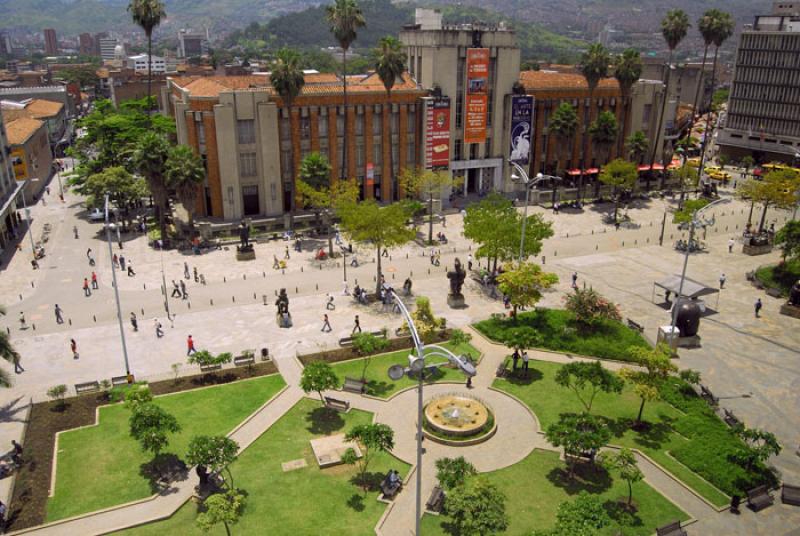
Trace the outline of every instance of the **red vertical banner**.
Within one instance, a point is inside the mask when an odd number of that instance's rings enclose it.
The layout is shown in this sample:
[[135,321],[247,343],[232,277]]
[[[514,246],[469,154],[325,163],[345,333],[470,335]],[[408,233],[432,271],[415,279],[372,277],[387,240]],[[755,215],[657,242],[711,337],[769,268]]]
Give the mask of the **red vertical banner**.
[[449,168],[450,121],[450,99],[446,97],[440,97],[429,102],[426,111],[426,130],[425,134],[426,168],[430,169],[437,168]]
[[489,61],[490,51],[486,48],[469,48],[466,54],[466,82],[464,136],[464,143],[480,143],[485,142],[486,138],[489,79]]

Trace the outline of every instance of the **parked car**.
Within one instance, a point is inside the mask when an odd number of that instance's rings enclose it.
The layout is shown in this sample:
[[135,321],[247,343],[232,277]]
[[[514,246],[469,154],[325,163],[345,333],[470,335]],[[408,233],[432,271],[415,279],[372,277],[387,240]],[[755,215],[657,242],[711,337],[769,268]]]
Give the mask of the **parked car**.
[[104,211],[98,208],[96,208],[91,210],[89,214],[89,220],[93,222],[101,222],[105,220],[105,215]]

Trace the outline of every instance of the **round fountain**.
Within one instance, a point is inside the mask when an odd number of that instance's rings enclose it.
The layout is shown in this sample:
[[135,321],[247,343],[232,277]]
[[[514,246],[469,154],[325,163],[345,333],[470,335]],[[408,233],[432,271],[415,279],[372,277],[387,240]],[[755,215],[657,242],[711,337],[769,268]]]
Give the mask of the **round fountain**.
[[424,409],[423,431],[428,438],[441,443],[456,446],[465,446],[472,445],[485,441],[494,435],[496,428],[493,414],[489,407],[483,402],[464,394],[448,394],[438,396],[429,401]]

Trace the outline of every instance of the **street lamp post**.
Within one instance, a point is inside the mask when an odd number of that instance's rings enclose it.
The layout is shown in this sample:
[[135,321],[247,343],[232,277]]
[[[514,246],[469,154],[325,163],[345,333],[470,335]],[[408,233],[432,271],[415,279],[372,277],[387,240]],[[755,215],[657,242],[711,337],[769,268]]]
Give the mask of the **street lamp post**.
[[[414,345],[416,355],[409,354],[409,367],[395,365],[390,368],[388,372],[390,379],[397,381],[407,374],[411,379],[415,374],[418,378],[417,439],[416,473],[416,504],[415,535],[420,536],[420,525],[422,514],[422,498],[421,494],[422,480],[422,458],[423,450],[422,445],[423,435],[422,431],[423,409],[423,391],[425,372],[435,370],[440,366],[450,363],[455,365],[466,375],[471,378],[477,374],[475,367],[463,356],[457,356],[447,349],[435,344],[423,344],[412,319],[405,305],[397,294],[392,290],[388,290],[407,323]],[[436,356],[446,358],[448,362],[426,365],[425,360],[428,356]]]
[[522,226],[519,259],[522,264],[524,252],[524,246],[527,218],[527,212],[529,201],[529,193],[531,188],[543,180],[551,180],[560,181],[561,179],[555,176],[545,175],[538,173],[534,179],[530,179],[524,168],[511,159],[509,162],[515,169],[517,173],[512,173],[511,180],[520,181],[525,185],[525,202]]
[[112,283],[114,288],[118,322],[124,359],[126,375],[128,382],[132,384],[132,377],[130,371],[127,349],[124,331],[120,302],[118,285],[116,275],[116,270],[113,263],[113,253],[111,231],[112,225],[109,220],[109,193],[105,194],[105,219],[106,235],[109,252],[109,258],[111,263],[112,277]]
[[23,204],[23,209],[25,213],[27,225],[27,233],[29,236],[33,257],[36,260],[36,255],[35,246],[32,233],[32,223],[30,214],[30,210],[27,205],[26,200],[25,193],[25,189],[27,182],[35,183],[39,181],[38,177],[33,179],[30,179],[24,183],[21,192]]

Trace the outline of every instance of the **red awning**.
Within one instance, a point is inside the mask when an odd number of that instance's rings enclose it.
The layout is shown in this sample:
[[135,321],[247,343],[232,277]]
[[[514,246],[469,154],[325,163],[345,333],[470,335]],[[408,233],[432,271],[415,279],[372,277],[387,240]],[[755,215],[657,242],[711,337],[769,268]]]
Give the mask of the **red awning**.
[[673,169],[679,168],[681,167],[681,163],[680,159],[673,159],[669,165],[668,168]]
[[755,168],[753,171],[753,175],[757,176],[761,176],[762,174],[762,169],[760,168]]
[[597,168],[590,168],[585,171],[585,174],[597,174],[599,171],[599,169]]
[[[597,168],[590,168],[583,171],[584,175],[593,174],[597,174],[600,170]],[[567,174],[574,176],[577,176],[581,174],[581,170],[576,168],[577,169],[571,169],[567,171]]]
[[572,169],[567,171],[568,174],[574,176],[580,175],[580,170],[578,169]]
[[665,167],[661,164],[655,163],[652,168],[654,170],[663,170],[664,168]]

